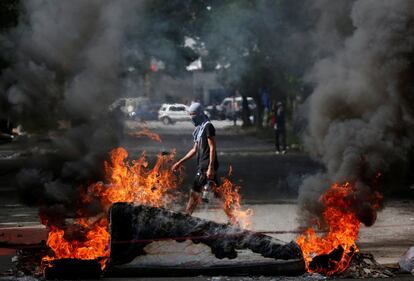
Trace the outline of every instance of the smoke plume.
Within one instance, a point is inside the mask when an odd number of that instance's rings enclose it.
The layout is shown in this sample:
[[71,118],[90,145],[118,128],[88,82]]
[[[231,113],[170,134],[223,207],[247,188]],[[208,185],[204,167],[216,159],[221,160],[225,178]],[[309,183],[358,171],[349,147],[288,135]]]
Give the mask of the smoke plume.
[[324,207],[316,203],[323,192],[334,182],[352,181],[356,183],[356,203],[354,207],[361,221],[368,225],[375,221],[375,213],[367,200],[375,188],[373,182],[377,173],[382,173],[386,178],[391,172],[394,163],[407,163],[409,154],[412,150],[414,137],[414,89],[412,79],[414,72],[414,2],[403,0],[390,1],[384,0],[363,0],[358,1],[341,1],[349,4],[349,9],[343,9],[341,17],[346,21],[347,16],[354,28],[338,36],[338,27],[325,11],[336,11],[337,1],[315,1],[315,9],[320,9],[322,16],[315,32],[315,40],[320,46],[320,54],[325,54],[313,67],[308,75],[309,80],[316,86],[309,100],[309,124],[305,142],[307,148],[313,155],[322,161],[326,168],[326,172],[307,178],[302,184],[299,197],[305,222],[320,215]]
[[118,144],[123,131],[118,110],[110,111],[109,106],[121,93],[121,82],[120,75],[123,65],[121,53],[126,49],[126,31],[140,7],[140,1],[79,0],[56,1],[31,0],[22,2],[24,14],[15,30],[11,32],[8,40],[14,44],[14,54],[12,66],[4,72],[1,78],[4,89],[2,101],[7,104],[8,114],[27,129],[43,133],[50,129],[56,129],[61,121],[70,122],[70,128],[56,133],[51,137],[54,150],[50,153],[35,154],[25,169],[18,174],[19,187],[25,203],[43,205],[42,214],[50,220],[51,215],[58,217],[63,213],[69,213],[75,209],[79,194],[78,189],[80,185],[102,178],[102,162],[112,148]]

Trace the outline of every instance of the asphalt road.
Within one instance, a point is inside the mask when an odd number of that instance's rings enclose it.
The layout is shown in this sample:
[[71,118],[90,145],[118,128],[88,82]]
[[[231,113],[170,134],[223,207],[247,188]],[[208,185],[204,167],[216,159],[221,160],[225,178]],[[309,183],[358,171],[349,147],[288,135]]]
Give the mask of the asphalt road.
[[[230,165],[233,171],[232,180],[241,186],[241,194],[245,203],[275,203],[295,200],[301,181],[305,176],[316,172],[323,168],[311,159],[306,154],[297,152],[290,152],[285,155],[275,155],[274,146],[271,140],[261,140],[253,136],[249,136],[232,133],[230,122],[220,121],[216,124],[217,134],[218,156],[220,163],[219,176],[227,175]],[[37,210],[21,205],[16,191],[16,174],[24,166],[26,161],[40,152],[53,150],[50,140],[47,136],[33,136],[31,137],[23,137],[12,143],[0,144],[0,224],[11,224],[15,223],[26,224],[37,220]],[[127,149],[131,159],[136,158],[145,151],[148,156],[149,160],[154,159],[157,153],[168,152],[174,149],[177,151],[177,157],[182,157],[193,144],[191,134],[194,126],[189,122],[183,122],[167,126],[157,122],[148,123],[144,125],[160,135],[163,142],[156,142],[146,137],[133,137],[129,133],[141,130],[143,124],[135,122],[127,122],[125,136],[120,145]],[[185,179],[181,188],[184,193],[190,188],[195,172],[195,160],[193,159],[185,164]]]
[[[212,121],[216,128],[216,137],[218,157],[220,164],[219,175],[223,176],[227,174],[230,166],[232,167],[233,175],[232,179],[242,186],[241,192],[244,199],[250,202],[272,203],[287,199],[292,200],[296,199],[301,181],[306,176],[320,171],[322,166],[311,160],[309,156],[301,152],[291,151],[284,155],[276,155],[273,141],[260,139],[254,136],[242,134],[235,134],[230,121]],[[150,156],[165,151],[177,150],[177,158],[183,157],[193,144],[192,137],[193,125],[189,122],[182,122],[172,125],[165,125],[158,123],[146,123],[149,128],[160,135],[162,142],[156,142],[144,137],[132,137],[127,133],[122,145],[130,152],[130,156],[140,155],[144,149]],[[193,159],[184,164],[187,176],[187,180],[185,184],[189,185],[195,172],[195,160]],[[142,125],[135,123],[128,123],[129,132],[139,131]]]
[[[216,122],[217,141],[220,164],[220,175],[226,174],[229,166],[232,166],[234,173],[232,180],[240,184],[244,207],[253,208],[252,229],[263,231],[287,231],[276,237],[287,242],[295,238],[296,233],[288,233],[297,229],[297,212],[296,199],[301,181],[306,176],[320,171],[323,167],[303,153],[290,151],[285,155],[276,155],[272,141],[235,133],[229,122]],[[38,224],[37,209],[20,204],[16,190],[16,174],[24,165],[26,161],[41,151],[54,150],[47,136],[35,136],[31,138],[22,138],[16,142],[0,145],[0,227],[22,225]],[[362,227],[360,237],[361,250],[373,252],[376,258],[385,263],[397,262],[398,258],[409,246],[414,244],[412,234],[414,230],[413,205],[410,201],[391,201],[383,211],[379,213],[375,229]],[[128,133],[141,130],[143,124],[128,122],[125,137],[121,144],[130,154],[131,159],[138,157],[144,150],[151,160],[158,153],[176,149],[179,158],[192,146],[191,132],[193,128],[190,122],[166,126],[156,122],[144,124],[160,135],[162,142],[155,142],[146,137],[134,137]],[[179,280],[318,280],[324,278],[314,275],[297,278],[277,277],[272,278],[258,277],[254,278],[206,277],[183,278]],[[208,208],[201,208],[196,211],[195,216],[225,222],[226,218],[218,206],[214,204]],[[189,161],[185,166],[187,177],[181,189],[185,192],[189,188],[195,168],[195,161]],[[3,249],[0,253],[0,271],[10,266],[10,257],[13,253]],[[402,275],[388,280],[413,280],[412,276]],[[134,280],[172,280],[165,278],[134,278]],[[121,278],[106,278],[103,280],[132,280]],[[30,279],[9,279],[5,277],[0,280],[32,280]]]

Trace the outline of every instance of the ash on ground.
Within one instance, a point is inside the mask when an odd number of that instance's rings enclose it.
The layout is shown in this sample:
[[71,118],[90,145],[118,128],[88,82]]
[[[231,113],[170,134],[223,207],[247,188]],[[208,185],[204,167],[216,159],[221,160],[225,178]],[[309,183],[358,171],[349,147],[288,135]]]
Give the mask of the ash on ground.
[[17,250],[17,255],[12,258],[13,266],[9,271],[9,275],[21,278],[30,276],[37,278],[43,276],[43,269],[41,265],[41,261],[43,256],[47,255],[47,249],[41,246],[40,248]]
[[378,263],[374,258],[372,254],[368,253],[363,253],[357,252],[353,257],[351,261],[348,269],[337,277],[344,278],[383,278],[392,277],[396,275],[394,273],[395,269],[388,268]]
[[7,277],[0,277],[0,281],[38,281],[40,280],[36,278],[31,276],[23,276],[19,277],[9,276]]

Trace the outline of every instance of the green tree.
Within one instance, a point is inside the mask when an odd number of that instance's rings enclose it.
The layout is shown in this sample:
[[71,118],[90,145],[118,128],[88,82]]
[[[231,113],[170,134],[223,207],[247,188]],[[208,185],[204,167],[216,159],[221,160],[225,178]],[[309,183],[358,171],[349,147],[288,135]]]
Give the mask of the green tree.
[[223,85],[230,88],[238,88],[244,94],[254,97],[258,105],[258,119],[257,125],[261,127],[262,109],[260,94],[260,89],[266,87],[270,93],[272,99],[286,102],[290,95],[300,94],[300,79],[295,79],[295,83],[292,83],[292,77],[301,77],[309,64],[299,49],[295,50],[296,44],[292,46],[292,33],[299,32],[309,29],[312,25],[300,7],[303,1],[281,0],[277,1],[265,0],[254,1],[244,0],[229,0],[225,1],[215,1],[210,16],[203,26],[201,40],[206,42],[208,53],[205,64],[211,69],[217,68]]

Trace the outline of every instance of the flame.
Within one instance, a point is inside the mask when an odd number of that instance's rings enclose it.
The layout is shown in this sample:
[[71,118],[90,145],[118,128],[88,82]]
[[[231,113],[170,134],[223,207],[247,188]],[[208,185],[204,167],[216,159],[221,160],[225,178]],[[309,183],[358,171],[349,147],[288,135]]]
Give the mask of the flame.
[[[158,207],[169,207],[175,200],[174,192],[182,181],[171,170],[175,155],[175,151],[167,155],[158,154],[155,163],[151,168],[144,153],[137,160],[128,161],[128,152],[123,148],[116,148],[110,152],[109,160],[104,162],[105,182],[99,182],[89,185],[86,189],[82,189],[80,204],[87,205],[97,199],[106,212],[115,202],[125,202],[148,205]],[[53,253],[42,259],[43,264],[49,267],[52,260],[65,258],[99,260],[103,270],[109,257],[109,246],[110,236],[108,230],[108,219],[102,217],[94,220],[90,218],[83,218],[81,213],[77,213],[80,217],[72,224],[65,227],[51,226],[48,235],[47,244]],[[241,210],[241,199],[239,194],[240,186],[234,184],[227,178],[222,178],[222,184],[217,189],[223,200],[223,208],[233,224],[239,223],[249,228],[252,209]],[[80,233],[81,238],[68,238],[68,233],[75,230]],[[231,176],[231,167],[229,174]]]
[[[222,184],[218,186],[216,191],[221,197],[223,201],[223,208],[230,221],[231,224],[235,225],[239,224],[243,228],[249,229],[251,225],[251,217],[253,214],[253,210],[251,209],[242,210],[241,205],[241,197],[239,191],[241,187],[231,182],[229,178],[223,177],[221,179]],[[232,167],[230,166],[228,174],[228,177],[232,176]]]
[[[97,198],[105,211],[114,203],[119,202],[126,202],[149,205],[159,207],[168,207],[175,196],[169,192],[173,190],[182,182],[171,171],[170,167],[175,156],[175,151],[168,155],[158,155],[154,165],[151,169],[144,154],[136,160],[130,162],[127,160],[128,154],[124,148],[117,148],[110,152],[110,160],[105,162],[104,166],[106,177],[106,183],[100,182],[92,184],[82,193],[81,200],[81,204],[87,204]],[[89,219],[79,218],[75,222],[71,227],[77,226],[81,227],[84,234],[82,240],[70,240],[65,237],[65,231],[71,228],[63,229],[52,225],[48,234],[47,244],[53,252],[53,255],[44,257],[42,261],[48,266],[52,260],[65,258],[88,259],[100,259],[102,269],[105,269],[105,264],[109,257],[109,242],[110,236],[108,232],[108,221],[105,217],[94,221]]]
[[[351,207],[354,198],[355,186],[347,181],[343,185],[335,183],[319,198],[325,207],[323,214],[323,218],[327,226],[327,232],[321,236],[317,235],[312,227],[306,230],[304,234],[298,237],[297,242],[302,251],[308,272],[318,272],[329,276],[335,274],[340,273],[347,269],[354,253],[358,251],[356,243],[360,227],[360,222],[355,212]],[[315,257],[331,254],[333,251],[340,249],[344,251],[339,258],[329,259],[328,266],[324,267],[317,264],[311,264]],[[379,208],[379,202],[382,198],[379,193],[375,193],[371,200],[371,205],[374,210]],[[321,230],[322,228],[321,224],[317,222],[317,228]]]
[[104,163],[105,172],[109,184],[104,184],[100,182],[88,187],[88,193],[100,199],[104,209],[108,209],[113,203],[120,202],[130,202],[158,207],[166,207],[173,201],[174,196],[169,192],[177,188],[181,181],[172,173],[170,168],[175,157],[175,151],[167,155],[163,155],[159,154],[155,164],[151,170],[144,154],[139,158],[131,163],[127,162],[128,152],[123,148],[118,148],[113,150],[110,156],[110,161]]
[[145,136],[151,139],[152,140],[159,142],[163,142],[162,141],[159,135],[153,132],[147,128],[143,128],[142,130],[135,132],[130,132],[129,135],[136,137],[143,137]]
[[101,264],[101,268],[104,269],[107,260],[109,256],[109,246],[110,236],[107,230],[108,222],[107,218],[102,218],[95,222],[91,222],[84,218],[76,219],[75,225],[78,225],[85,229],[85,239],[81,241],[74,240],[68,241],[65,237],[65,230],[52,225],[48,234],[47,244],[54,253],[53,257],[49,256],[44,257],[42,261],[48,264],[51,260],[66,258],[90,260],[99,259]]

